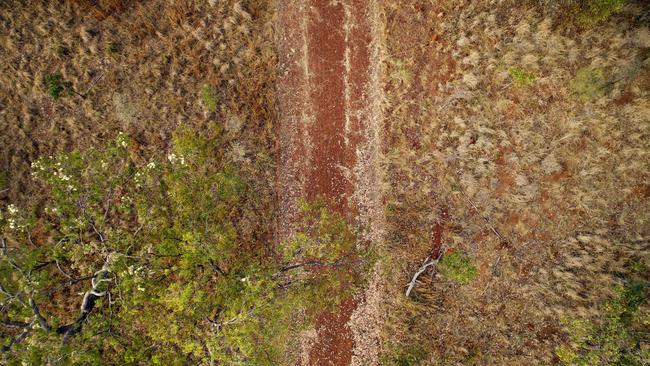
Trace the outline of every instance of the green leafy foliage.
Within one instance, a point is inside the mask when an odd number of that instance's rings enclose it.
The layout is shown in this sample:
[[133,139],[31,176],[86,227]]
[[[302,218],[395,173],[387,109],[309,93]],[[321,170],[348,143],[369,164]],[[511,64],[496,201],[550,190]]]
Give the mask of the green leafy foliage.
[[[360,278],[359,273],[355,273],[354,269],[359,267],[361,260],[355,252],[356,236],[344,219],[340,215],[330,211],[321,199],[313,203],[303,202],[301,207],[303,218],[295,236],[289,241],[283,244],[283,253],[284,261],[292,265],[283,268],[291,274],[290,281],[300,281],[302,289],[300,302],[305,304],[310,309],[318,309],[337,304],[349,295],[354,286]],[[321,276],[316,274],[328,274],[328,276]]]
[[569,333],[571,342],[559,348],[557,354],[561,362],[566,365],[644,365],[650,357],[650,351],[647,347],[650,337],[647,332],[647,328],[650,324],[650,314],[646,308],[642,310],[642,305],[647,304],[648,292],[648,286],[645,281],[633,280],[616,288],[616,297],[602,307],[602,315],[598,321],[592,321],[577,319],[569,320],[564,322]]
[[438,271],[445,277],[450,280],[463,284],[468,284],[477,277],[477,270],[470,257],[465,254],[458,251],[454,251],[444,255],[438,266]]
[[391,353],[391,357],[383,362],[383,364],[393,366],[412,366],[419,365],[427,358],[428,354],[427,349],[417,345],[405,348],[400,347],[393,349]]
[[519,87],[523,87],[528,86],[534,83],[536,79],[536,74],[532,73],[517,67],[513,67],[508,70],[508,72],[513,81],[515,85]]
[[184,128],[175,132],[169,154],[144,161],[130,151],[131,139],[123,133],[107,146],[38,160],[33,163],[33,176],[49,187],[49,200],[31,207],[6,206],[0,217],[2,252],[0,259],[0,300],[5,327],[0,324],[6,363],[22,361],[27,364],[178,364],[277,365],[284,350],[294,313],[302,310],[312,314],[352,291],[350,274],[353,270],[355,235],[341,217],[330,212],[322,204],[306,205],[305,220],[289,251],[268,256],[269,242],[243,240],[241,233],[249,223],[240,223],[241,211],[254,206],[256,192],[223,148],[224,138],[218,126],[200,134]]
[[58,99],[63,96],[68,96],[72,94],[72,83],[63,79],[62,75],[59,72],[54,74],[47,74],[44,79],[44,81],[47,91],[47,93],[55,99]]
[[211,112],[215,111],[217,106],[215,93],[213,87],[209,85],[205,85],[202,89],[201,93],[203,104],[206,109]]
[[580,0],[574,5],[577,15],[578,23],[585,26],[592,26],[598,23],[606,20],[612,15],[621,11],[627,0]]
[[59,57],[62,58],[69,56],[71,52],[69,47],[63,44],[59,44],[56,48],[56,52]]
[[582,100],[589,100],[594,99],[603,95],[605,91],[605,83],[603,70],[598,68],[591,68],[587,67],[579,70],[578,71],[570,86],[571,91]]

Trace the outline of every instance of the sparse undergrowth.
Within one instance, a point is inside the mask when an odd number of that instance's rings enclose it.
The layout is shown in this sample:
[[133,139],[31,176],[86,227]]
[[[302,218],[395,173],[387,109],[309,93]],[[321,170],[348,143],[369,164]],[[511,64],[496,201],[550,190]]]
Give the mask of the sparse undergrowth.
[[508,70],[509,75],[513,80],[516,85],[522,87],[531,85],[536,79],[536,75],[533,73],[522,69],[517,67],[513,67]]
[[592,100],[605,94],[605,84],[603,70],[599,68],[591,68],[587,67],[577,71],[575,78],[571,82],[571,90],[575,95],[584,100]]
[[579,23],[585,26],[592,26],[607,19],[614,14],[620,12],[627,0],[574,0],[575,5],[574,5],[577,15],[577,19]]
[[204,85],[201,91],[202,100],[204,108],[209,111],[212,112],[216,111],[217,107],[217,103],[213,87],[209,85]]

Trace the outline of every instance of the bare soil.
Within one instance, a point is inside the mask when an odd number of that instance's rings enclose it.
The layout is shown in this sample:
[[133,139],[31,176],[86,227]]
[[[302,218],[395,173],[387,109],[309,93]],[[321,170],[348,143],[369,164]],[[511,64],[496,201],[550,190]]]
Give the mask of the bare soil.
[[[368,3],[360,0],[339,2],[323,0],[289,2],[280,6],[278,17],[280,33],[278,38],[280,53],[286,56],[281,62],[284,72],[280,79],[279,98],[281,121],[279,128],[280,153],[281,159],[278,173],[280,205],[284,210],[279,220],[279,239],[291,236],[291,223],[299,217],[295,206],[301,197],[309,200],[324,199],[329,207],[343,216],[353,225],[357,224],[358,205],[353,200],[357,185],[357,149],[366,140],[365,121],[369,100],[368,85],[370,78],[370,25],[367,19]],[[316,337],[309,353],[309,365],[350,365],[354,343],[351,329],[347,324],[358,303],[355,299],[348,299],[342,303],[336,311],[323,313],[316,318]]]

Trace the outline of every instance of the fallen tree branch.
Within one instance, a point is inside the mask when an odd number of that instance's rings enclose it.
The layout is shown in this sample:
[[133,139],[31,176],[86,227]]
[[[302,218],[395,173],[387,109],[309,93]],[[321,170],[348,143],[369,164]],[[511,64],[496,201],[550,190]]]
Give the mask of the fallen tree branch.
[[422,265],[414,275],[411,280],[405,294],[408,298],[415,286],[418,278],[421,274],[425,272],[429,267],[434,266],[439,262],[442,257],[444,251],[440,249],[438,257],[434,260],[429,255],[425,260]]

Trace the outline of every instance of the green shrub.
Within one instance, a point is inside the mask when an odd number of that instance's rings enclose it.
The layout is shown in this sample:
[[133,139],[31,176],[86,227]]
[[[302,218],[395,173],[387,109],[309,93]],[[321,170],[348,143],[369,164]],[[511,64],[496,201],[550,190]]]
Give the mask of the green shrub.
[[71,52],[69,48],[65,45],[61,44],[57,46],[56,51],[57,55],[62,58],[69,56]]
[[47,74],[44,79],[44,81],[47,91],[47,93],[55,99],[58,99],[63,96],[68,96],[72,94],[72,83],[63,79],[62,75],[59,72],[54,74]]
[[206,109],[211,112],[212,112],[216,111],[216,107],[217,105],[215,93],[213,87],[209,85],[204,85],[201,92],[203,104]]
[[526,71],[522,69],[517,67],[513,67],[508,70],[508,72],[513,81],[516,86],[522,87],[527,86],[533,84],[536,79],[536,75],[534,73]]
[[453,251],[452,253],[444,255],[438,266],[438,271],[445,277],[450,280],[463,284],[468,284],[477,277],[477,270],[470,257],[467,255],[458,251]]
[[111,54],[115,54],[120,52],[122,48],[120,44],[116,42],[109,42],[107,45],[106,49],[107,53]]
[[330,211],[322,199],[312,202],[302,201],[301,206],[301,212],[303,217],[294,237],[282,245],[284,262],[307,264],[293,269],[294,274],[307,275],[314,269],[332,275],[321,279],[313,279],[312,286],[306,287],[302,294],[301,302],[311,309],[326,308],[336,305],[349,296],[360,276],[354,271],[355,267],[348,265],[358,259],[354,257],[356,241],[356,236],[345,220],[340,214]]
[[577,20],[579,24],[586,26],[592,26],[597,23],[608,19],[612,15],[620,11],[627,0],[579,0],[575,6],[575,10],[577,13]]
[[388,361],[383,363],[383,364],[391,366],[414,366],[418,365],[428,357],[428,353],[425,348],[417,345],[408,347],[404,348],[397,348],[392,351],[392,356],[390,356]]
[[641,310],[641,305],[647,303],[648,293],[648,286],[646,282],[640,281],[631,281],[626,284],[616,288],[617,297],[603,306],[601,318],[595,322],[577,319],[564,321],[570,337],[570,343],[560,347],[556,352],[563,365],[644,365],[650,358],[650,350],[642,345],[647,345],[650,340],[650,336],[647,332],[647,328],[650,323],[650,314]]
[[588,67],[579,69],[574,79],[571,81],[570,88],[573,94],[583,100],[591,100],[604,95],[606,83],[605,82],[603,70],[599,68],[591,68]]

